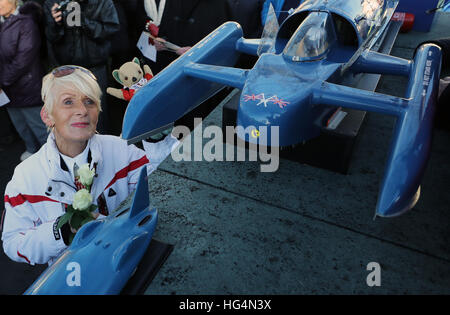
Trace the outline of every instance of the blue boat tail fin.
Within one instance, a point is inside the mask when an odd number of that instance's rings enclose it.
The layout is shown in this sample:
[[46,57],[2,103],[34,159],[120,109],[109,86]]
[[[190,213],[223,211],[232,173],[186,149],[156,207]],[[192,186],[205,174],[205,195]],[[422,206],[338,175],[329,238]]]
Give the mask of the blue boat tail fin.
[[148,183],[147,170],[145,166],[143,166],[140,172],[139,180],[137,186],[133,199],[130,214],[130,218],[135,216],[142,211],[148,208],[150,204],[149,198]]

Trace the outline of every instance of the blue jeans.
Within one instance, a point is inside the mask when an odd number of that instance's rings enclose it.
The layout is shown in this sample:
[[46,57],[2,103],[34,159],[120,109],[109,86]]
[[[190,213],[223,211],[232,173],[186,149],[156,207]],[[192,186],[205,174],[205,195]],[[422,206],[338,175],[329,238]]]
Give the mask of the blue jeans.
[[33,106],[35,107],[11,108],[6,107],[12,122],[18,133],[25,143],[26,151],[33,153],[37,152],[40,148],[46,141],[48,136],[47,128],[41,119],[40,114],[41,106]]

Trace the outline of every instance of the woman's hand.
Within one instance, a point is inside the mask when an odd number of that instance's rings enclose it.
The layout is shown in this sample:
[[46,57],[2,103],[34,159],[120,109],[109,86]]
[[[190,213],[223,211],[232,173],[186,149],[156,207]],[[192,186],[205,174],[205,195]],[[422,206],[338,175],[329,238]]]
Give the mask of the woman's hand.
[[[95,220],[101,215],[97,212],[91,212],[91,216],[92,216],[94,220]],[[73,234],[76,234],[81,227],[78,229],[76,229],[71,226],[70,225],[70,229]]]
[[55,3],[51,9],[51,13],[54,20],[57,24],[61,24],[62,20],[62,12],[58,10],[59,6],[59,4]]
[[192,47],[189,46],[185,46],[187,47],[182,47],[176,50],[176,53],[181,56],[182,55]]
[[160,51],[167,50],[166,46],[164,44],[165,40],[162,38],[157,37],[154,41],[154,45],[157,51]]
[[158,37],[156,38],[154,38],[154,45],[157,51],[167,50],[171,50],[175,52],[176,54],[180,56],[190,49],[192,47],[190,46],[180,47],[175,50],[174,48],[171,49],[166,46],[166,41],[167,43],[167,45],[176,46],[172,44],[167,42],[165,39]]

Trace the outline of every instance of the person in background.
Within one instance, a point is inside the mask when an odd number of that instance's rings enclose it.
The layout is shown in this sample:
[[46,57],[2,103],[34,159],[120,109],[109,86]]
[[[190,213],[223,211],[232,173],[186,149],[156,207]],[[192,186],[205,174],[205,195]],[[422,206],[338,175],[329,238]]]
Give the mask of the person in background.
[[15,128],[25,144],[26,150],[19,158],[23,161],[37,151],[46,140],[48,133],[40,118],[40,109],[42,105],[40,94],[42,75],[40,56],[41,38],[38,27],[39,21],[42,16],[42,8],[36,2],[28,2],[19,7],[19,0],[0,0],[0,89],[5,92],[10,101],[6,106],[8,113]]
[[242,27],[244,34],[244,38],[260,38],[262,31],[262,25],[260,16],[264,2],[264,0],[228,0],[231,9],[232,17],[232,21],[238,22]]
[[94,73],[98,80],[102,93],[102,106],[103,110],[99,118],[98,131],[101,133],[109,133],[108,119],[108,106],[105,95],[106,90],[108,83],[108,70],[107,66],[110,55],[111,41],[120,28],[118,16],[112,0],[80,0],[72,1],[64,7],[60,9],[60,4],[63,0],[46,0],[44,6],[44,10],[46,21],[45,31],[49,47],[50,61],[50,65],[55,66],[66,64],[78,65],[87,68]]
[[[157,61],[153,62],[143,57],[144,63],[148,64],[155,75],[216,28],[225,22],[231,20],[231,12],[229,4],[227,0],[164,0],[164,4],[160,5],[162,1],[154,0],[142,0],[137,3],[136,13],[137,29],[135,29],[135,45],[142,31],[148,31],[148,22],[154,20],[159,16],[161,21],[157,21],[157,30],[154,34],[182,48],[175,52],[166,50],[156,42],[155,44],[157,51]],[[154,8],[154,12],[149,8]]]

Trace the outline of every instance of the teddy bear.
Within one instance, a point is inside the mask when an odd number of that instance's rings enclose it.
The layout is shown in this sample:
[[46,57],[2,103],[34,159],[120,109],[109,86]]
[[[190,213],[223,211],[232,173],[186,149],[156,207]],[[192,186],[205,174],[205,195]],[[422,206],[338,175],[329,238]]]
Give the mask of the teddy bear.
[[122,89],[118,89],[110,87],[107,88],[106,92],[114,97],[122,99],[129,102],[137,90],[146,85],[153,77],[153,73],[148,65],[144,65],[142,70],[140,64],[139,59],[135,57],[132,61],[124,63],[120,68],[113,71],[112,73],[115,80],[124,86]]

